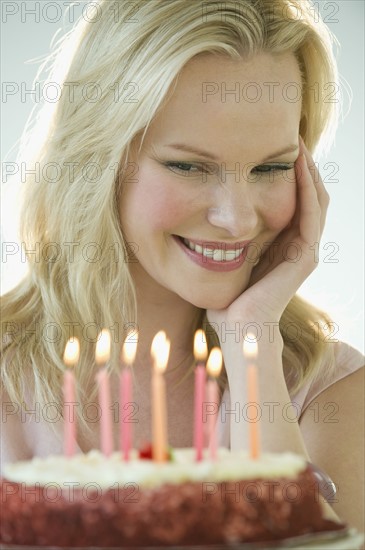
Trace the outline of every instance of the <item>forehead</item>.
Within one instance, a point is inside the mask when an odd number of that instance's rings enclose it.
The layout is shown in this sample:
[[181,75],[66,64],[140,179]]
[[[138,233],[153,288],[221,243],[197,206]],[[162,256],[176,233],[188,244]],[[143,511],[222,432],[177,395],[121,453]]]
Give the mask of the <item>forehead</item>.
[[248,60],[236,61],[224,56],[206,54],[197,56],[188,62],[179,75],[172,93],[152,123],[146,135],[147,143],[150,139],[157,140],[186,139],[198,146],[203,140],[205,145],[217,150],[217,143],[226,144],[228,148],[236,144],[253,144],[253,139],[259,139],[261,144],[265,141],[277,138],[279,142],[285,144],[297,134],[301,110],[301,79],[299,67],[295,56],[290,53],[276,55],[261,53]]

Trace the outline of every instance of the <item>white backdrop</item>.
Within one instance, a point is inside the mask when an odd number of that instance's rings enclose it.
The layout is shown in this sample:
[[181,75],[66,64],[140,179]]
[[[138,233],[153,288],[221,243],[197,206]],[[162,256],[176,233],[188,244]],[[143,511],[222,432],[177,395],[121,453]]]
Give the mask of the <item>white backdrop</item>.
[[[320,247],[320,259],[318,268],[299,290],[302,296],[329,312],[338,326],[338,333],[332,337],[346,341],[363,351],[364,347],[364,218],[363,214],[364,194],[364,78],[363,74],[364,60],[364,0],[338,0],[334,2],[322,0],[314,3],[319,9],[326,23],[339,40],[341,47],[337,54],[340,73],[352,90],[353,100],[345,96],[344,115],[339,128],[335,144],[327,156],[318,160],[321,173],[331,197],[328,219]],[[1,1],[2,52],[1,56],[2,98],[2,137],[1,152],[3,161],[15,162],[19,139],[26,121],[34,104],[34,95],[25,91],[30,89],[40,62],[29,62],[47,54],[53,35],[62,28],[68,30],[85,6],[85,2],[77,2],[74,9],[67,13],[65,8],[72,3],[64,1],[36,2],[31,0],[17,1]],[[2,292],[13,286],[23,273],[24,265],[19,260],[19,254],[8,255],[2,259]],[[15,216],[7,204],[2,213],[2,220],[4,225]],[[8,239],[5,226],[4,242]]]

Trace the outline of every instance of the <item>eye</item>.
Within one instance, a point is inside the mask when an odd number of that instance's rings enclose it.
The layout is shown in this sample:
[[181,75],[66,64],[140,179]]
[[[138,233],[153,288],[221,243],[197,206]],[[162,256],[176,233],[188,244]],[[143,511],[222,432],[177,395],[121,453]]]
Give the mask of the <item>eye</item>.
[[170,161],[163,164],[174,172],[180,174],[184,176],[195,175],[208,171],[204,167],[204,165],[199,165],[191,163],[181,162],[174,162]]
[[[176,173],[185,177],[193,177],[202,174],[213,174],[217,172],[216,167],[210,165],[202,164],[173,161],[169,161],[163,163],[168,169]],[[271,175],[292,169],[294,167],[294,163],[277,163],[273,164],[259,165],[251,171],[257,174]]]
[[290,170],[290,169],[294,168],[294,164],[292,163],[288,164],[279,163],[275,164],[260,165],[251,170],[254,172],[266,174],[264,173],[271,173]]

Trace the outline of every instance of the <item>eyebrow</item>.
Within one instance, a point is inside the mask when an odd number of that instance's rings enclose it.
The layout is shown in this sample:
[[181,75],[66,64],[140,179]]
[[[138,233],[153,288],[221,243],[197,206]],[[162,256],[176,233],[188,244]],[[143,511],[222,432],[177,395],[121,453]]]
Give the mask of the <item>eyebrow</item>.
[[[192,153],[202,157],[208,158],[215,161],[220,160],[213,154],[198,148],[184,144],[175,143],[173,144],[165,145],[165,147],[169,147],[175,149]],[[283,155],[289,153],[296,151],[298,148],[298,144],[292,144],[280,150],[275,152],[262,161],[264,162]]]

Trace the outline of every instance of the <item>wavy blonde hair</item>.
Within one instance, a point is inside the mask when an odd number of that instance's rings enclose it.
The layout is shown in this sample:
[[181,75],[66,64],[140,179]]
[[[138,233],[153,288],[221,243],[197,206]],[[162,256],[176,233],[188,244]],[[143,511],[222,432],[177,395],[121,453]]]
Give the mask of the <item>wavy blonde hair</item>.
[[[135,3],[124,0],[100,0],[94,21],[86,21],[81,17],[71,32],[65,35],[49,58],[50,81],[54,80],[58,70],[67,62],[67,70],[60,81],[63,93],[50,114],[48,105],[33,119],[34,125],[27,134],[23,157],[29,162],[38,162],[40,176],[28,174],[24,188],[24,205],[21,218],[21,236],[26,248],[35,252],[28,255],[29,273],[21,283],[2,298],[2,323],[3,333],[1,379],[11,400],[22,403],[26,389],[30,387],[38,403],[61,402],[61,382],[64,369],[62,354],[70,332],[82,339],[81,356],[77,374],[82,400],[86,400],[86,389],[92,385],[94,348],[98,330],[102,327],[112,328],[114,345],[111,365],[116,364],[121,343],[131,322],[137,322],[135,289],[128,268],[133,243],[127,244],[123,239],[118,211],[118,203],[125,179],[133,176],[133,166],[128,161],[133,144],[144,135],[153,119],[173,90],[176,79],[185,64],[197,54],[214,53],[240,60],[262,51],[275,53],[294,52],[301,71],[303,86],[300,132],[310,150],[314,150],[321,140],[328,144],[337,124],[338,104],[326,100],[330,83],[338,84],[336,64],[332,52],[332,37],[311,3],[305,0],[227,0],[223,3],[195,0],[151,0]],[[283,363],[291,394],[314,376],[325,355],[330,363],[332,346],[327,346],[322,325],[331,323],[327,315],[295,295],[282,316],[280,328],[284,341]],[[289,338],[286,328],[291,322],[301,329],[300,339]],[[209,331],[210,346],[219,342],[213,331]],[[33,146],[42,129],[43,138],[37,148]],[[80,416],[79,425],[86,429],[85,420]],[[46,129],[43,115],[47,111],[48,121]],[[224,372],[221,380],[222,388],[226,381]]]

